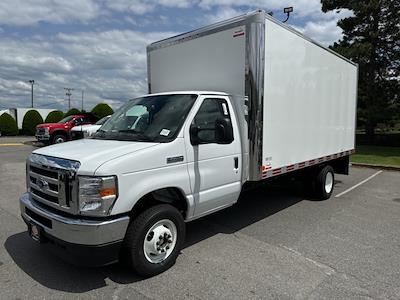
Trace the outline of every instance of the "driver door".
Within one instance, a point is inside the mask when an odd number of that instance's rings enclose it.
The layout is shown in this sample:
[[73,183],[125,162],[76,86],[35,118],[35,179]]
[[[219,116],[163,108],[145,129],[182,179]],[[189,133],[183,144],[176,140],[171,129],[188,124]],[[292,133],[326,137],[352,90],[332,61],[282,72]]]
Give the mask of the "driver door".
[[[201,130],[198,135],[203,142],[198,145],[193,145],[190,136],[190,126],[185,127],[185,141],[187,150],[188,168],[192,192],[195,203],[195,216],[200,216],[233,204],[237,201],[241,188],[241,159],[240,142],[237,121],[234,115],[228,97],[223,97],[214,96],[210,97],[204,97],[197,106],[197,113],[191,115],[191,123],[203,129],[210,128],[210,130]],[[230,118],[232,123],[234,140],[229,144],[217,144],[215,137],[215,131],[211,129],[215,126],[216,120],[221,117]]]

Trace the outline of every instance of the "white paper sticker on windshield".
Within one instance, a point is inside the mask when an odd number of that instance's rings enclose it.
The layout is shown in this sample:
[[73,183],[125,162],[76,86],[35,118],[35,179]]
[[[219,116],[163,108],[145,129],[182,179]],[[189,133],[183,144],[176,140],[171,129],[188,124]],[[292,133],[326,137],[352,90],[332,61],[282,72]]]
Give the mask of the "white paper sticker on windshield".
[[228,115],[228,110],[226,104],[227,103],[222,103],[222,106],[224,115]]
[[162,129],[160,133],[160,135],[164,136],[168,136],[170,132],[170,130],[166,129]]

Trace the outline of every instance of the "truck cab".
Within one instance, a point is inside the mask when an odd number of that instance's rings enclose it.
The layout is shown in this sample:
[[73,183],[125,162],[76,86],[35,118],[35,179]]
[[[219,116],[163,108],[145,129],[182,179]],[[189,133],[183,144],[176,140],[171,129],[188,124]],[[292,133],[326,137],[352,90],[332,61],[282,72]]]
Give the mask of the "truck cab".
[[[190,91],[149,95],[131,100],[113,114],[107,123],[93,137],[35,150],[27,161],[27,181],[28,193],[21,197],[21,212],[33,238],[62,245],[65,252],[62,256],[71,260],[88,262],[94,258],[94,265],[102,265],[117,261],[122,249],[127,252],[131,262],[141,274],[155,274],[170,266],[175,260],[184,239],[184,223],[210,213],[232,205],[237,201],[241,190],[242,159],[240,135],[237,118],[230,96],[225,93]],[[92,255],[93,246],[102,257]],[[131,239],[140,241],[138,247]]]

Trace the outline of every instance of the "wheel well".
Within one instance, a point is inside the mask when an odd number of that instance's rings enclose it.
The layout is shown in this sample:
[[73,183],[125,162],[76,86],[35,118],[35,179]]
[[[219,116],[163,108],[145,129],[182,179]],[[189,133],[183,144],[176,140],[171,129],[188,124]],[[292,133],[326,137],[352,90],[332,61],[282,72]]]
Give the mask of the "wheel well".
[[65,131],[61,130],[56,130],[58,131],[55,131],[51,134],[53,138],[55,135],[60,135],[67,136],[67,133]]
[[177,188],[173,187],[169,187],[167,188],[163,188],[149,193],[142,197],[134,206],[131,212],[131,216],[134,218],[142,212],[147,209],[158,204],[166,203],[171,205],[177,209],[182,215],[185,220],[188,207],[186,198],[181,190]]

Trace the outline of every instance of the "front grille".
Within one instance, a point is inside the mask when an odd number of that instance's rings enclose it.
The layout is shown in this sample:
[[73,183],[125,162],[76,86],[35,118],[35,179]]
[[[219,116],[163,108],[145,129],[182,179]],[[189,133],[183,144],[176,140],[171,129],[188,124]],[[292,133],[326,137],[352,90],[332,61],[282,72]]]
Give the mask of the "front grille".
[[36,134],[39,135],[44,135],[45,133],[45,128],[37,128],[36,130]]
[[34,154],[29,157],[27,164],[27,178],[31,199],[47,206],[73,214],[77,214],[77,197],[78,199],[77,190],[78,186],[76,173],[79,163],[61,159],[58,159]]

